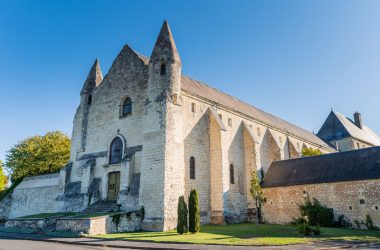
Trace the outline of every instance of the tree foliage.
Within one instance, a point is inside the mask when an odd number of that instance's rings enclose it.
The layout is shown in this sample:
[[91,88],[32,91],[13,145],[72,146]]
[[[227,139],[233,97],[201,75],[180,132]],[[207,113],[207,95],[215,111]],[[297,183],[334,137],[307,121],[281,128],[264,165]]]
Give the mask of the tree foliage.
[[185,201],[184,196],[180,196],[178,200],[178,205],[177,212],[178,216],[177,225],[177,232],[180,234],[187,233],[188,231],[188,222],[187,218],[188,216],[188,212],[187,205]]
[[6,189],[8,182],[8,178],[6,174],[4,172],[4,167],[2,161],[0,161],[0,192],[1,192]]
[[254,199],[257,211],[256,213],[257,217],[257,221],[258,223],[261,219],[261,205],[264,201],[265,203],[265,197],[264,197],[261,185],[260,180],[256,172],[257,171],[253,171],[251,175],[250,188],[250,192],[253,199]]
[[322,155],[323,153],[318,149],[307,148],[303,148],[302,151],[302,155],[303,157],[312,156]]
[[29,175],[36,175],[57,172],[69,161],[70,155],[70,139],[61,132],[57,131],[49,132],[42,136],[37,135],[26,139],[13,146],[7,153],[6,158],[6,168],[12,173],[11,178],[12,182]]
[[199,232],[200,230],[200,212],[198,198],[198,194],[196,190],[194,189],[192,189],[190,193],[189,200],[189,231],[193,233]]

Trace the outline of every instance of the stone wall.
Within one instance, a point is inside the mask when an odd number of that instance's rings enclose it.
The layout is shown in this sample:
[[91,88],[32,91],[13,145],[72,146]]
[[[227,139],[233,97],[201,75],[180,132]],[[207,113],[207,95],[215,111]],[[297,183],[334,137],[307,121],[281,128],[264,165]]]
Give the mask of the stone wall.
[[26,228],[33,229],[37,231],[47,230],[47,221],[44,219],[9,219],[11,220],[7,220],[5,226],[7,228]]
[[11,205],[11,194],[8,194],[7,196],[0,201],[0,221],[2,221],[8,219],[9,217]]
[[267,201],[263,208],[263,217],[265,222],[276,224],[285,224],[290,222],[299,215],[298,205],[303,204],[305,196],[318,199],[322,204],[334,210],[335,217],[342,214],[352,221],[357,220],[365,220],[366,213],[370,215],[376,225],[380,227],[380,180],[367,180],[361,181],[315,184],[311,185],[302,185],[283,187],[264,188],[264,195]]
[[90,235],[106,234],[107,233],[106,228],[106,222],[107,216],[99,216],[101,217],[85,218],[81,219],[77,218],[68,219],[62,218],[64,219],[57,219],[56,230],[59,231],[68,231],[73,232]]
[[11,195],[11,207],[10,211],[9,218],[12,218],[41,213],[52,213],[60,211],[63,204],[55,199],[63,192],[63,187],[61,181],[60,174],[49,174],[47,175],[43,175],[31,177],[26,177],[13,191]]
[[330,142],[333,145],[337,147],[340,152],[353,150],[358,149],[365,148],[373,146],[374,145],[369,144],[353,138],[354,137],[348,137],[338,140],[334,140]]

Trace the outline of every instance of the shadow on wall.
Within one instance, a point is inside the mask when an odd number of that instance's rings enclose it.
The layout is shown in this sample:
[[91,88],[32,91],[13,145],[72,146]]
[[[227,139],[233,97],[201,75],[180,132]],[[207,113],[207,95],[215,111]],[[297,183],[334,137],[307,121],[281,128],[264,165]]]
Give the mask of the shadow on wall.
[[[195,189],[198,191],[201,214],[201,223],[210,223],[210,178],[210,151],[209,128],[208,124],[209,120],[208,112],[206,110],[203,114],[191,129],[184,141],[185,175],[185,200],[188,197],[191,189]],[[195,179],[190,179],[190,157],[194,157],[195,163]]]
[[244,221],[245,217],[245,213],[247,209],[247,202],[245,192],[245,180],[244,175],[245,171],[244,138],[244,126],[241,122],[234,135],[230,145],[228,149],[228,168],[225,174],[227,175],[229,186],[228,191],[223,193],[224,213],[225,221],[228,223],[233,221],[236,222],[240,222]]

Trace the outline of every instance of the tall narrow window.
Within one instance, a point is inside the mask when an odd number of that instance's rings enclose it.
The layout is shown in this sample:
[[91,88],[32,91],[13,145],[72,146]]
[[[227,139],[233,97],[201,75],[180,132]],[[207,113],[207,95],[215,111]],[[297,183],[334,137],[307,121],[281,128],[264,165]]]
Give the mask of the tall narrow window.
[[234,167],[231,163],[230,168],[230,183],[233,184],[234,184]]
[[259,136],[261,136],[260,129],[261,128],[257,127],[257,136],[261,137]]
[[122,107],[122,116],[124,116],[132,113],[132,102],[131,98],[127,97],[124,101]]
[[191,112],[194,113],[195,113],[195,103],[191,103]]
[[121,162],[122,160],[123,143],[120,137],[116,137],[112,142],[110,148],[109,164],[116,164]]
[[195,179],[195,159],[194,157],[190,157],[190,179]]
[[90,105],[91,105],[92,101],[92,95],[89,95],[88,97],[87,104]]
[[161,64],[160,73],[160,75],[166,75],[166,66],[163,62],[163,64]]

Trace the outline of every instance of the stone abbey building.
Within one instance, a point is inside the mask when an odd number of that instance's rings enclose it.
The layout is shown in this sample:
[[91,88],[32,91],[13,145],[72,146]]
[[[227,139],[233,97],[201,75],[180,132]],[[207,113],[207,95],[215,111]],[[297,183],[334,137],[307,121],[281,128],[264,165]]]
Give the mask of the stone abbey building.
[[177,221],[177,202],[180,195],[187,196],[193,187],[199,191],[201,215],[203,223],[222,223],[227,216],[235,221],[243,221],[248,208],[253,206],[249,192],[249,182],[252,171],[256,169],[264,174],[272,161],[298,157],[303,147],[319,148],[324,152],[333,152],[334,150],[312,133],[262,111],[189,77],[181,74],[182,63],[169,27],[165,21],[149,59],[135,52],[127,44],[120,52],[108,73],[103,80],[98,61],[93,66],[81,92],[81,102],[74,119],[71,157],[72,165],[68,179],[69,185],[77,185],[76,190],[80,189],[83,196],[79,203],[67,202],[68,209],[84,209],[88,204],[97,200],[116,200],[123,210],[134,209],[144,205],[145,213],[144,225],[160,230],[175,228]]
[[261,177],[265,176],[270,164],[275,161],[298,158],[304,147],[318,149],[325,153],[335,152],[334,148],[314,134],[308,131],[263,111],[181,73],[182,63],[168,24],[164,22],[149,59],[125,45],[122,49],[109,71],[103,78],[99,62],[95,60],[80,94],[80,104],[74,117],[70,163],[58,174],[26,178],[13,193],[9,217],[16,217],[29,214],[64,211],[82,211],[101,202],[125,211],[137,210],[144,206],[145,213],[142,228],[148,230],[167,230],[177,227],[177,202],[180,195],[188,196],[192,188],[198,190],[202,223],[221,224],[225,222],[237,222],[246,220],[247,212],[255,206],[249,192],[251,173],[256,170]]

